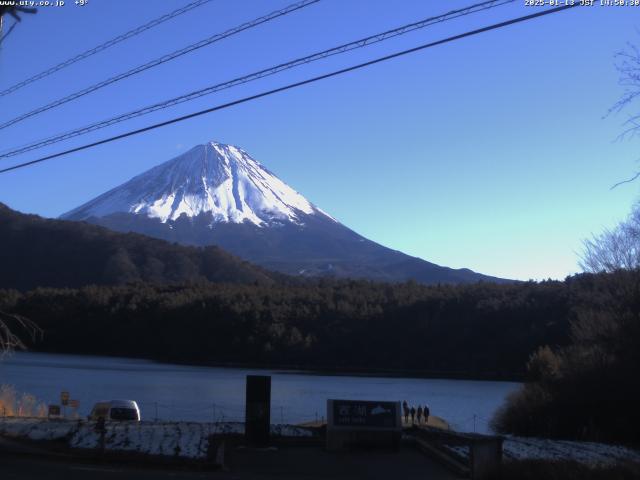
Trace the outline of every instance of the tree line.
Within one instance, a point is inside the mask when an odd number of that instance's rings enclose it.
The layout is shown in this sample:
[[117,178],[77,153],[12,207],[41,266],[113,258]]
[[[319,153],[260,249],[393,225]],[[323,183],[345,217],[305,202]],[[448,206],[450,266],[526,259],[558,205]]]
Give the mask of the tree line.
[[528,382],[511,396],[494,420],[495,430],[522,435],[616,442],[622,441],[637,445],[640,440],[640,387],[638,380],[640,372],[640,270],[620,270],[607,274],[581,276],[585,287],[569,324],[569,343],[563,346],[541,346],[531,357],[528,363]]
[[582,298],[587,297],[592,286],[591,275],[581,275],[564,281],[526,282],[502,285],[487,283],[425,286],[416,283],[382,284],[365,281],[321,279],[297,285],[206,283],[179,285],[134,284],[117,286],[88,286],[76,289],[37,288],[31,291],[0,290],[0,310],[27,318],[37,323],[43,331],[42,339],[29,345],[41,351],[130,356],[177,362],[285,366],[315,369],[384,371],[454,377],[515,379],[522,378],[528,358],[541,345],[567,345],[569,338],[570,326]]

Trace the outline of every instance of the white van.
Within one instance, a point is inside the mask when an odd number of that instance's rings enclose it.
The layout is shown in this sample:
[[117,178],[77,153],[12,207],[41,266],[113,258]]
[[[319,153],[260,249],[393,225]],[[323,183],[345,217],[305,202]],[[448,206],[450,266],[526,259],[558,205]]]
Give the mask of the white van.
[[141,421],[140,411],[136,401],[130,400],[112,400],[110,401],[103,401],[95,404],[89,416],[89,420],[97,420],[101,418],[107,421]]

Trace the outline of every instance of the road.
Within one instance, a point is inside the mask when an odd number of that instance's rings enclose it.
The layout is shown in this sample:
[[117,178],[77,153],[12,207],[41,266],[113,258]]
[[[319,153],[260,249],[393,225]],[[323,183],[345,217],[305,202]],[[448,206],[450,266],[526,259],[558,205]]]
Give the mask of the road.
[[235,478],[218,474],[218,472],[190,472],[175,470],[168,470],[144,468],[134,468],[129,466],[105,465],[59,460],[51,460],[22,455],[18,456],[0,453],[0,479],[5,480],[41,480],[48,479],[85,480],[89,478],[93,480],[134,480],[171,479],[205,479],[218,478],[225,480]]
[[377,479],[386,480],[398,478],[405,480],[419,479],[452,480],[456,477],[415,450],[403,449],[398,453],[362,452],[339,454],[328,453],[319,448],[296,447],[273,450],[258,450],[242,449],[230,454],[229,471],[189,471],[164,468],[138,468],[128,465],[88,463],[61,459],[43,459],[32,456],[0,453],[0,479],[5,480],[40,480],[52,478],[70,480],[132,480],[175,479],[262,480],[280,478],[302,480],[373,480]]

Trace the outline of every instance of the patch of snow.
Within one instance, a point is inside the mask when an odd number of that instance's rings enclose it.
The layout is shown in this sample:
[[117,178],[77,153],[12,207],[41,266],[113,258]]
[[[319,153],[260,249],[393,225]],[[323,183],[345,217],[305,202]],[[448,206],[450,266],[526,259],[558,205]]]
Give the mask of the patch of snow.
[[[603,466],[615,464],[622,461],[640,462],[640,452],[627,447],[601,443],[557,440],[538,438],[507,436],[503,444],[503,452],[505,460],[545,460],[560,461],[569,460],[592,466],[603,465]],[[464,460],[468,460],[470,455],[470,447],[465,445],[450,445],[445,444],[440,445],[451,454]]]
[[97,449],[100,445],[100,435],[95,430],[95,424],[85,424],[77,429],[74,433],[69,442],[69,446],[73,448],[90,449]]
[[60,217],[69,219],[82,220],[92,217],[102,217],[115,213],[132,213],[158,219],[164,223],[177,220],[181,216],[194,217],[203,213],[209,213],[215,222],[238,223],[248,222],[258,226],[287,222],[303,225],[301,215],[322,215],[337,223],[332,217],[315,206],[241,149],[234,146],[212,142],[200,145],[177,157],[157,166]]
[[310,437],[314,434],[308,429],[292,425],[282,424],[277,425],[271,425],[270,433],[274,436],[291,437]]
[[69,436],[76,426],[75,422],[56,420],[48,420],[36,418],[5,418],[0,421],[0,434],[8,437],[17,438],[23,438],[31,440],[55,440],[62,439]]
[[463,460],[468,460],[470,455],[470,446],[454,445],[448,445],[444,444],[446,445],[442,445],[445,450],[447,450],[455,456],[460,458]]
[[[209,446],[209,436],[216,434],[244,434],[244,424],[239,422],[226,422],[213,424],[189,422],[106,422],[104,438],[104,449],[108,451],[124,451],[152,455],[173,456],[198,459],[206,458]],[[0,420],[0,434],[8,437],[35,440],[68,440],[68,444],[71,448],[86,449],[101,449],[101,435],[95,431],[96,423],[59,420],[12,418]],[[307,429],[290,425],[271,425],[271,433],[275,436],[311,437],[312,433]]]
[[603,465],[614,464],[622,460],[640,462],[640,452],[623,446],[591,442],[584,442],[518,437],[507,437],[504,442],[503,447],[504,454],[506,458],[517,460],[526,459],[573,460],[581,463],[593,465]]

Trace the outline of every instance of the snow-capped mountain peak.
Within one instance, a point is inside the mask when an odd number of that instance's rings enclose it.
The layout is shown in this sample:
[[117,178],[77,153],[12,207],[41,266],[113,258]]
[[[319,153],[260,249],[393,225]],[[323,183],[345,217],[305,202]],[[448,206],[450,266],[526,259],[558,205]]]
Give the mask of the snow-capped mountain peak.
[[[64,215],[66,220],[82,220],[121,232],[134,232],[172,242],[201,247],[215,245],[243,259],[268,269],[291,275],[363,278],[379,281],[404,281],[411,279],[427,283],[463,283],[484,280],[499,280],[464,269],[455,270],[428,262],[385,247],[365,238],[335,220],[314,205],[238,147],[212,142],[194,148],[137,176]],[[153,262],[150,271],[165,271],[165,262]]]
[[102,217],[115,213],[131,213],[159,219],[163,223],[177,219],[182,215],[194,217],[207,212],[212,216],[212,222],[238,223],[249,222],[258,226],[280,222],[303,223],[302,216],[307,215],[320,215],[331,218],[238,147],[214,142],[195,147],[181,155],[157,166],[62,216],[69,219],[81,220],[93,217]]

